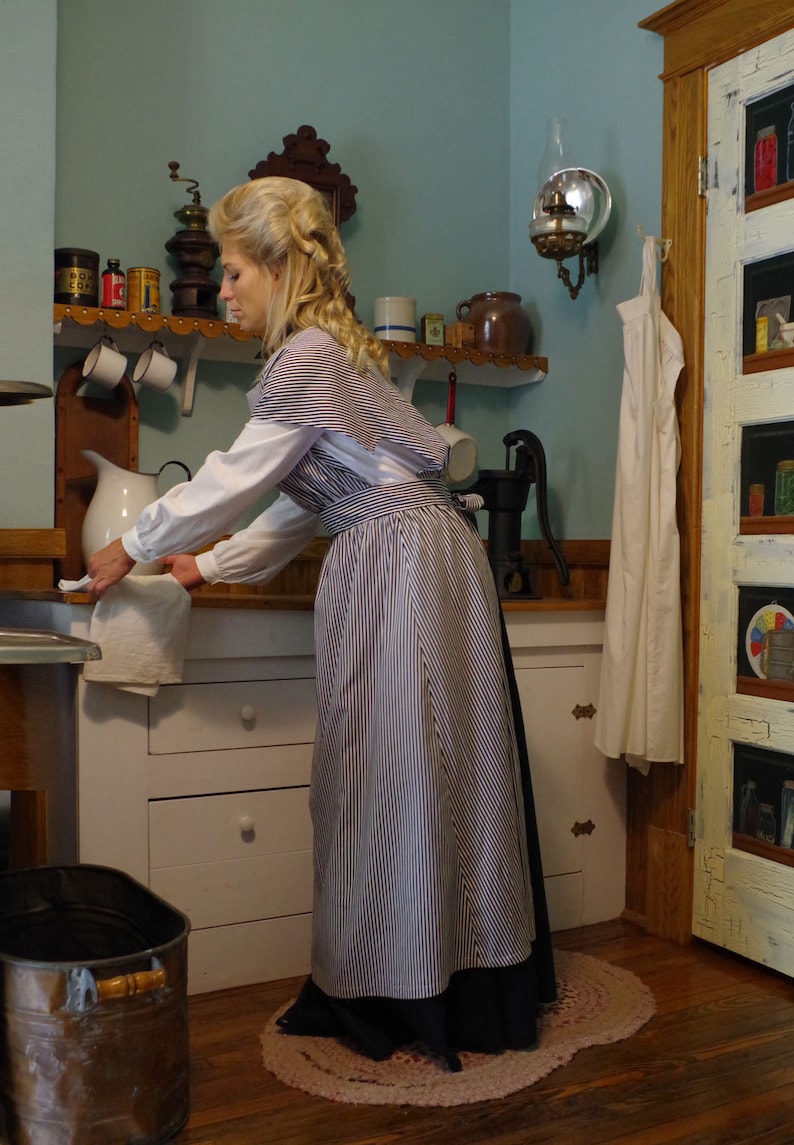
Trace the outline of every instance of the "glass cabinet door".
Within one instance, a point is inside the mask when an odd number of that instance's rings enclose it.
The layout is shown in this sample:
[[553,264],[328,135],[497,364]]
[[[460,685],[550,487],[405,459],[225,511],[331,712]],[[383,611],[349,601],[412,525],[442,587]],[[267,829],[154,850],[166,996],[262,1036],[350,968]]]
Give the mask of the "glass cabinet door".
[[701,577],[701,623],[693,933],[794,977],[794,578],[794,498],[790,513],[777,477],[794,458],[794,340],[787,342],[794,325],[794,122],[789,171],[788,134],[794,96],[794,32],[788,32],[712,70],[709,77],[706,303],[704,338],[703,517]]

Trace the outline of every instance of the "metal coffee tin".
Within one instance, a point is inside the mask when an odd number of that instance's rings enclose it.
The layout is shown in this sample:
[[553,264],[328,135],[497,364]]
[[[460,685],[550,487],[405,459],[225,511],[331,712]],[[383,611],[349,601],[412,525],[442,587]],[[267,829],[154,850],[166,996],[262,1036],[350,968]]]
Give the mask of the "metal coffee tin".
[[98,307],[99,254],[91,249],[71,248],[57,248],[54,253],[54,303]]
[[155,314],[160,313],[160,271],[153,268],[145,267],[134,267],[127,270],[127,309],[133,312]]

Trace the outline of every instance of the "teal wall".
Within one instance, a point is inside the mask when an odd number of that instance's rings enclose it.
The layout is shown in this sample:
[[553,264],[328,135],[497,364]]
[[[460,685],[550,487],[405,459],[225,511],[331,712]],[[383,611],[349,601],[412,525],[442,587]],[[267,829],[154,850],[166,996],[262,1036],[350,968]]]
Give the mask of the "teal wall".
[[[179,160],[182,174],[198,178],[206,205],[247,176],[248,170],[301,124],[310,123],[331,145],[330,157],[358,186],[357,213],[343,229],[359,316],[369,324],[376,295],[415,295],[418,312],[440,311],[453,321],[456,302],[479,291],[513,289],[522,294],[534,322],[536,352],[549,356],[550,376],[541,384],[508,391],[476,386],[459,387],[458,422],[478,438],[483,466],[502,466],[501,437],[511,428],[532,428],[545,442],[552,490],[552,523],[561,537],[608,537],[623,347],[614,304],[636,292],[639,281],[638,222],[652,233],[660,215],[661,39],[638,30],[636,22],[654,8],[644,0],[568,0],[564,57],[556,60],[560,7],[529,0],[225,0],[124,0],[61,0],[57,5],[57,171],[54,206],[44,180],[44,203],[15,201],[14,217],[0,222],[10,241],[37,226],[37,354],[48,341],[52,246],[83,245],[129,265],[154,265],[162,271],[164,310],[174,269],[163,246],[178,225],[172,214],[188,199],[183,186],[168,181],[168,161]],[[537,170],[549,115],[567,115],[576,163],[592,167],[608,178],[616,210],[602,243],[602,271],[573,303],[526,237]],[[201,361],[194,417],[178,417],[179,392],[141,395],[140,466],[151,470],[172,456],[196,466],[208,450],[231,441],[245,415],[243,392],[252,379],[250,367]],[[52,49],[55,0],[6,0],[42,32],[26,50],[38,66],[34,110],[24,109],[18,133],[36,143],[27,191],[52,153],[53,88],[42,82],[41,56]],[[444,420],[444,384],[419,381],[414,399],[432,421]],[[32,455],[49,499],[52,485],[51,430],[47,424]],[[43,524],[40,508],[23,489],[20,508],[25,524]],[[6,468],[7,411],[0,411],[0,466]],[[38,429],[39,412],[31,405],[12,413]],[[50,122],[49,152],[38,137],[39,122]],[[22,322],[23,305],[15,300],[8,321]],[[55,373],[73,355],[59,350]],[[6,96],[8,77],[0,73],[0,94]],[[526,535],[536,532],[530,507]]]
[[[534,430],[543,441],[547,458],[552,528],[564,538],[597,538],[610,536],[619,407],[623,372],[623,334],[615,305],[639,293],[642,245],[636,226],[658,237],[661,213],[662,83],[662,37],[638,28],[637,23],[655,9],[647,0],[568,0],[565,5],[542,5],[534,0],[513,0],[511,46],[511,198],[510,237],[512,289],[522,294],[535,323],[539,344],[549,360],[549,373],[543,384],[512,394],[508,419],[512,427]],[[537,184],[537,171],[546,144],[546,120],[553,116],[566,118],[570,165],[593,169],[606,180],[614,200],[611,218],[599,240],[600,271],[586,281],[574,302],[556,276],[556,263],[538,257],[527,236]],[[536,535],[532,511],[526,514],[525,535]],[[565,13],[566,35],[560,36],[560,14]]]
[[[4,0],[0,12],[0,206],[0,379],[50,384],[52,372],[53,197],[55,178],[56,0]],[[54,480],[53,403],[45,398],[24,405],[0,408],[0,527],[48,527],[52,525]]]
[[[508,288],[510,0],[488,0],[488,19],[483,21],[481,0],[265,0],[225,0],[221,10],[215,0],[128,0],[123,6],[102,0],[62,0],[59,10],[57,245],[81,245],[120,258],[123,266],[148,265],[160,268],[165,306],[171,306],[167,285],[176,274],[163,245],[179,226],[172,213],[187,201],[186,186],[169,182],[168,161],[179,160],[181,173],[199,179],[203,203],[211,204],[271,151],[281,152],[285,135],[308,123],[331,145],[330,156],[358,187],[356,215],[343,228],[360,318],[371,325],[374,297],[389,294],[416,296],[418,314],[436,310],[453,317],[456,303],[478,290]],[[141,466],[153,470],[168,456],[196,466],[209,449],[229,442],[245,417],[243,390],[253,379],[251,368],[201,362],[194,417],[181,420],[174,412],[180,394],[141,395]],[[496,442],[504,432],[505,394],[478,388],[464,412]],[[417,402],[432,419],[443,421],[444,386],[425,384],[417,388]],[[125,60],[147,60],[147,68],[124,67],[122,85],[108,74],[123,40]],[[94,60],[94,99],[85,101],[86,53]],[[112,108],[102,99],[102,75]]]

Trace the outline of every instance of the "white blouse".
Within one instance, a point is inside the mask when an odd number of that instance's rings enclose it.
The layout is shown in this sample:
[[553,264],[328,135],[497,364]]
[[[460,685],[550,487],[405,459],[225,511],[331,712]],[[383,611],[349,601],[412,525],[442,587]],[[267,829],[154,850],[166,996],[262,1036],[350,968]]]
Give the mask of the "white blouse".
[[[227,452],[213,451],[190,482],[180,483],[143,511],[136,525],[122,535],[123,548],[133,560],[145,562],[157,561],[166,556],[195,550],[229,531],[243,514],[292,471],[299,459],[320,439],[323,450],[354,470],[372,485],[414,480],[416,473],[416,456],[385,440],[371,453],[348,436],[314,427],[251,419]],[[206,582],[263,583],[275,577],[318,531],[319,517],[299,506],[284,493],[248,526],[196,557],[200,573]]]

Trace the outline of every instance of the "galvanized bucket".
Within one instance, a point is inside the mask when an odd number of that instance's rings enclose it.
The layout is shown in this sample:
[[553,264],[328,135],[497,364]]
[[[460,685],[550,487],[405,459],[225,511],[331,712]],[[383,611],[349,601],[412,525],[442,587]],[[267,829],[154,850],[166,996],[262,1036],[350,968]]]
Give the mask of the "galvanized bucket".
[[170,1140],[187,1120],[189,1109],[189,1064],[187,994],[187,954],[188,918],[130,877],[106,866],[75,865],[0,872],[0,1102],[8,1145],[160,1145]]

